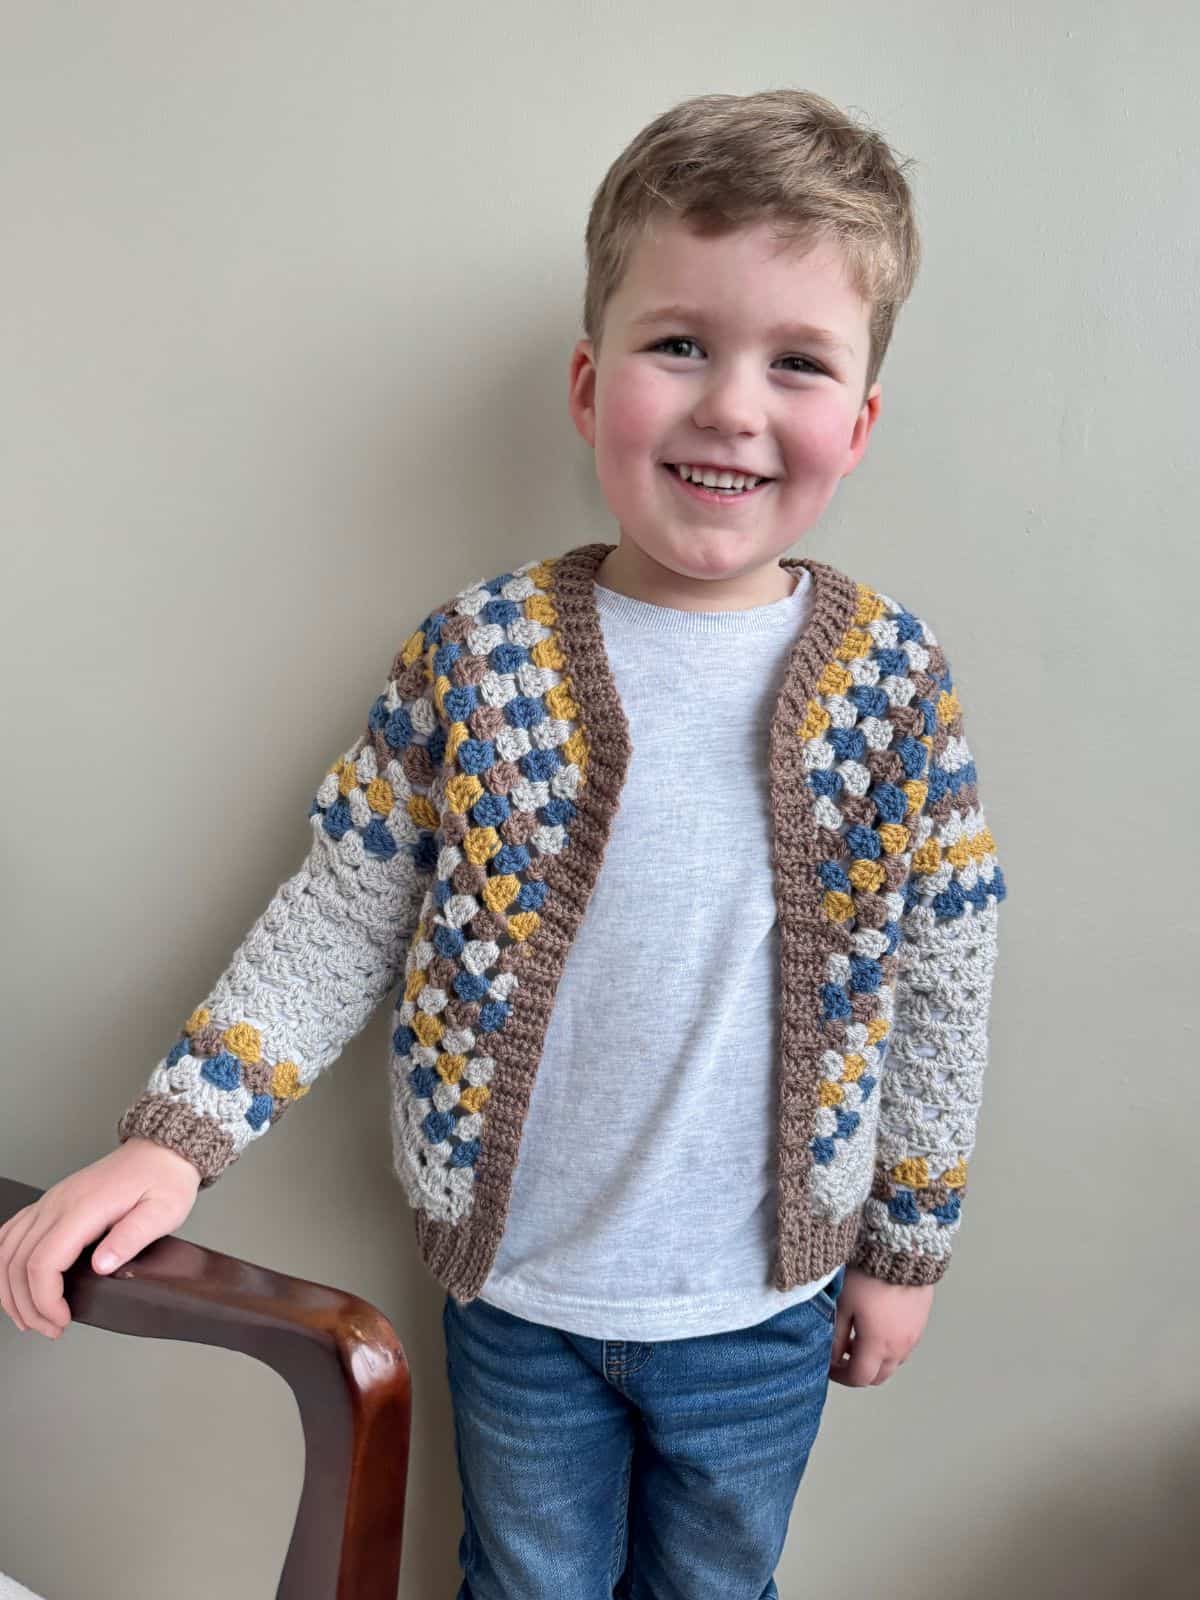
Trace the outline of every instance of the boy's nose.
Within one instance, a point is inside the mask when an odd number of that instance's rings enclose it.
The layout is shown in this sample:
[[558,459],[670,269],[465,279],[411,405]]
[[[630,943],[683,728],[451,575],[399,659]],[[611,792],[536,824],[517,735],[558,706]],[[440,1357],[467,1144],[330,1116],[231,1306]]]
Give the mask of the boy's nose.
[[765,410],[757,383],[743,375],[729,373],[708,383],[693,413],[693,419],[699,428],[713,429],[724,435],[761,433],[765,425]]

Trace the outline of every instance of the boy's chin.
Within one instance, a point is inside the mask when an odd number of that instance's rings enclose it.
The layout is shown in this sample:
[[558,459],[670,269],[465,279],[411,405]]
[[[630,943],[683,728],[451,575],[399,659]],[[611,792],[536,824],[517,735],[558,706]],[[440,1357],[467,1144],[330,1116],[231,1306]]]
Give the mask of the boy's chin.
[[712,599],[719,599],[723,590],[734,605],[758,605],[786,597],[795,587],[794,577],[778,566],[789,545],[777,552],[771,547],[754,546],[746,537],[730,533],[704,539],[701,535],[668,537],[632,536],[622,527],[617,550],[609,553],[599,570],[602,585],[606,576],[652,593],[664,585],[669,590],[677,583],[711,586]]
[[688,535],[641,541],[623,535],[622,544],[633,545],[642,559],[663,571],[693,581],[744,580],[757,572],[766,572],[775,567],[783,551],[777,552],[744,534],[729,532]]

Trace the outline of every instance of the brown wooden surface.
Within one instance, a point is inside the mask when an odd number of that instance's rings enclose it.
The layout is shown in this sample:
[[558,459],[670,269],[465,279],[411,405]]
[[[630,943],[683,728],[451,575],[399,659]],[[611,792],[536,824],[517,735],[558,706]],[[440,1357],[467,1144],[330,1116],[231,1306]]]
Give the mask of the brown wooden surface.
[[[286,1379],[299,1407],[306,1450],[304,1481],[293,1531],[277,1592],[277,1600],[397,1600],[411,1424],[411,1383],[408,1362],[392,1325],[377,1308],[352,1294],[289,1276],[166,1235],[109,1276],[91,1270],[92,1241],[64,1276],[64,1292],[74,1322],[132,1336],[196,1342],[239,1351],[263,1362]],[[41,1197],[44,1191],[0,1176],[0,1224]]]

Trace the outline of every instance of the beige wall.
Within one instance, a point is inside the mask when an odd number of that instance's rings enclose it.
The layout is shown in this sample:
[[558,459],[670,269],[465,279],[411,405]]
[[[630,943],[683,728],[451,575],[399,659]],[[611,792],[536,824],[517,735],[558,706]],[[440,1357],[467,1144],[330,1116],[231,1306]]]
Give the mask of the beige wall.
[[[911,156],[928,260],[883,369],[883,411],[866,458],[803,546],[922,611],[949,650],[1008,882],[988,1088],[958,1254],[914,1359],[881,1389],[833,1389],[778,1575],[783,1595],[1182,1597],[1194,1577],[1200,1437],[1196,1376],[1195,802],[1196,556],[1197,11],[1184,4],[740,4],[409,6],[129,1],[115,5],[6,5],[0,88],[0,214],[3,218],[4,1031],[0,1171],[43,1187],[112,1147],[115,1122],[258,912],[307,850],[310,793],[355,733],[401,640],[438,598],[517,562],[616,534],[565,406],[567,355],[578,333],[586,207],[608,163],[645,120],[686,94],[799,85],[861,109]],[[0,1319],[0,1567],[54,1599],[160,1600],[272,1594],[301,1479],[301,1431],[287,1390],[248,1359],[74,1328],[57,1347]],[[386,1136],[386,1015],[379,1013],[298,1111],[197,1203],[185,1237],[365,1295],[393,1318],[414,1367],[415,1409],[404,1597],[452,1596],[459,1511],[437,1286],[420,1265]]]

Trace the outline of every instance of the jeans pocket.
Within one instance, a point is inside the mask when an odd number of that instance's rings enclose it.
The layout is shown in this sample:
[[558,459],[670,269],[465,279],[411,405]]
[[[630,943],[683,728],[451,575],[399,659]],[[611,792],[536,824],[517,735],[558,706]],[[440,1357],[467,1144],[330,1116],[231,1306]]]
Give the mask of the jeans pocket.
[[812,1297],[814,1306],[830,1324],[836,1323],[837,1301],[843,1287],[845,1278],[845,1265],[839,1267],[833,1278]]
[[836,1320],[836,1302],[829,1294],[826,1289],[821,1288],[810,1298],[814,1309],[832,1326]]

